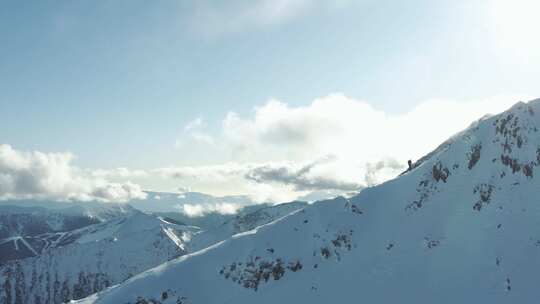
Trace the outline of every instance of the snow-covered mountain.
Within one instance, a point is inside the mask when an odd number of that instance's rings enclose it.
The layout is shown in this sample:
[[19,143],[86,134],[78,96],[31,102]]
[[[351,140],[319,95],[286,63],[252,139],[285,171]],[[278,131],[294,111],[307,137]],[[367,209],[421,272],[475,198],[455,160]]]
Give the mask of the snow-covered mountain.
[[192,304],[231,303],[455,303],[537,303],[540,274],[540,206],[538,199],[540,184],[540,99],[527,103],[519,103],[502,114],[483,118],[453,137],[415,164],[411,170],[388,182],[365,190],[350,199],[340,198],[314,203],[283,218],[194,253],[186,255],[138,275],[119,285],[85,299],[81,303],[188,303]]
[[120,283],[136,274],[177,257],[214,244],[231,236],[272,221],[306,205],[303,201],[274,206],[260,205],[243,208],[241,213],[224,218],[222,223],[209,230],[204,230],[198,227],[184,225],[167,218],[141,212],[128,205],[89,203],[65,203],[67,208],[22,207],[5,205],[0,206],[0,221],[4,238],[0,242],[1,255],[4,260],[0,265],[0,303],[61,303],[73,299],[78,299],[99,291],[111,285]]
[[[92,214],[93,218],[101,218],[96,223],[72,230],[62,230],[66,225],[55,226],[43,233],[34,235],[27,234],[10,237],[14,252],[24,253],[29,251],[28,256],[20,256],[15,260],[6,262],[0,266],[0,304],[43,303],[61,303],[73,299],[79,299],[101,290],[111,285],[119,283],[136,274],[186,253],[184,245],[194,233],[199,232],[196,228],[177,225],[138,211],[126,205],[120,206],[105,204],[103,206],[90,210],[84,207],[56,212],[41,210],[32,219],[31,225],[20,221],[16,223],[21,227],[34,227],[45,215],[45,223],[51,218],[46,215],[54,215],[55,223],[65,223],[67,219],[73,219],[69,214]],[[11,209],[13,213],[5,216],[13,222],[19,220],[25,215],[24,211]],[[114,212],[121,210],[116,216],[111,217]],[[88,217],[77,216],[83,219]]]
[[0,204],[0,265],[6,261],[13,260],[39,255],[44,248],[49,248],[54,241],[57,235],[90,225],[98,223],[120,216],[125,216],[137,212],[129,205],[89,203],[60,203],[52,204],[53,208],[35,207],[21,207],[25,205],[19,201],[7,201]]
[[56,213],[61,215],[74,216],[81,216],[94,218],[98,221],[102,221],[122,215],[133,212],[134,209],[130,206],[126,204],[114,203],[102,203],[94,201],[89,201],[79,202],[81,201],[68,202],[44,200],[7,200],[3,201],[0,201],[0,208],[7,213],[13,214],[26,213],[36,214],[40,212]]

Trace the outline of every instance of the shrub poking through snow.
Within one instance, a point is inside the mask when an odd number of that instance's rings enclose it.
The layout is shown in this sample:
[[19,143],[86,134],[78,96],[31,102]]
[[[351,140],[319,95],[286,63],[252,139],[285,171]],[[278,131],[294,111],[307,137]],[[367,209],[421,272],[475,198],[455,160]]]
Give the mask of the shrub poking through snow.
[[479,200],[473,205],[473,209],[477,211],[480,211],[484,206],[488,205],[491,201],[491,197],[493,192],[494,186],[489,184],[478,184],[473,190],[474,194],[478,193],[479,195]]
[[443,166],[441,162],[440,161],[433,165],[432,171],[432,175],[435,180],[435,181],[439,182],[441,179],[445,184],[450,174],[449,169]]
[[468,165],[468,169],[471,170],[476,164],[479,161],[481,154],[482,145],[480,144],[476,144],[471,147],[471,152],[468,153],[468,158],[469,160]]

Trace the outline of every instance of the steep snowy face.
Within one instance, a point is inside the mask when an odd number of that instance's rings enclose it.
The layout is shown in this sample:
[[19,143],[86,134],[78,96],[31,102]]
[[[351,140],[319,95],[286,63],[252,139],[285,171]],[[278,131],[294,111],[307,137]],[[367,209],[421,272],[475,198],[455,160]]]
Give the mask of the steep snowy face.
[[453,189],[457,185],[465,187],[466,183],[471,183],[473,193],[477,197],[472,206],[473,210],[480,211],[499,196],[509,194],[515,195],[515,189],[534,185],[534,174],[540,164],[540,132],[538,131],[540,118],[540,101],[536,100],[527,104],[520,102],[507,111],[499,115],[476,122],[471,127],[447,142],[430,155],[426,161],[420,161],[414,165],[415,169],[409,173],[415,176],[415,181],[420,179],[416,186],[417,198],[408,205],[406,209],[415,211],[421,208],[430,201],[431,197],[442,191],[453,191],[458,192],[465,189]]
[[125,283],[85,299],[83,303],[287,303],[351,303],[355,302],[380,303],[534,303],[538,295],[537,283],[540,278],[540,205],[538,201],[540,154],[540,99],[526,103],[519,103],[504,113],[480,120],[442,145],[399,177],[376,187],[366,189],[351,199],[338,198],[309,205],[279,220],[239,235],[193,254],[187,255],[136,276]]
[[[136,274],[174,258],[185,254],[185,243],[196,230],[192,228],[172,224],[155,217],[131,209],[120,216],[110,218],[105,221],[78,229],[64,232],[52,232],[32,237],[47,242],[31,257],[10,262],[0,265],[0,304],[42,303],[63,303],[72,299],[79,299],[101,290],[111,285],[119,283]],[[27,240],[32,238],[26,237],[19,240],[19,248]],[[32,248],[34,243],[30,243],[27,248]],[[104,216],[100,209],[99,216]],[[106,211],[107,217],[112,214]]]

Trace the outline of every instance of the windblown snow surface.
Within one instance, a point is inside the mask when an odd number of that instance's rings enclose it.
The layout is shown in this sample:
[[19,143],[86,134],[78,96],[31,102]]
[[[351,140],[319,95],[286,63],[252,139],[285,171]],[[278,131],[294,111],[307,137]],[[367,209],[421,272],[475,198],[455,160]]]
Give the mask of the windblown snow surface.
[[338,198],[312,204],[279,220],[262,226],[192,254],[186,255],[138,275],[122,284],[85,299],[80,303],[185,303],[198,304],[221,303],[432,303],[536,303],[540,293],[540,206],[539,202],[540,132],[540,99],[527,103],[519,103],[504,113],[480,120],[452,138],[407,172],[395,179],[378,186],[367,189],[351,199]]

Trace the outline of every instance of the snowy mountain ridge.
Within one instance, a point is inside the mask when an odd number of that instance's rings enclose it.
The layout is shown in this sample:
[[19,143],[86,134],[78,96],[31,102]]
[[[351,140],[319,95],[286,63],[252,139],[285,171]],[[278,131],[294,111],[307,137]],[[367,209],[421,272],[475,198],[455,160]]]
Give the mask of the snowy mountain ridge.
[[[69,210],[34,207],[1,206],[13,225],[6,226],[20,228],[12,231],[15,236],[4,239],[5,243],[11,245],[10,252],[18,255],[0,265],[0,303],[61,303],[73,299],[78,299],[101,290],[113,284],[118,284],[138,273],[172,259],[219,242],[232,236],[273,220],[305,205],[302,201],[269,207],[262,205],[246,208],[245,212],[232,217],[217,228],[206,231],[198,227],[184,225],[169,219],[141,212],[127,205],[85,205],[70,204]],[[58,222],[70,221],[74,217],[78,219],[91,219],[90,223],[80,222],[80,228],[74,226],[72,230],[62,230],[70,227],[59,224],[57,231],[46,225],[45,230],[35,229],[36,223],[49,220],[51,216]],[[4,251],[2,256],[6,257],[8,252]],[[0,243],[0,248],[6,244]]]
[[40,207],[25,207],[8,204],[17,202],[6,202],[0,205],[0,264],[10,260],[14,260],[37,255],[56,241],[55,236],[80,228],[105,221],[109,219],[134,213],[134,209],[129,206],[110,204],[104,205],[83,203],[79,205],[64,203],[65,208],[52,209]]
[[40,251],[29,257],[7,262],[0,266],[0,298],[2,304],[20,303],[60,303],[87,296],[113,284],[117,284],[134,275],[185,253],[184,241],[188,240],[195,230],[169,223],[131,208],[129,212],[101,222],[66,232],[52,232],[30,237],[20,237],[13,241],[16,245],[28,241],[28,248],[40,244]]
[[85,299],[79,303],[192,303],[327,303],[332,302],[349,303],[363,301],[370,303],[534,303],[538,295],[536,283],[540,278],[540,205],[536,199],[540,183],[537,177],[540,163],[540,99],[525,103],[519,103],[503,113],[482,119],[451,139],[414,165],[413,169],[386,183],[364,190],[350,199],[340,198],[315,203],[276,221],[140,274],[121,284]]

